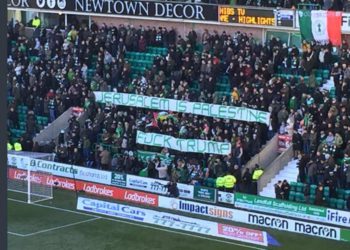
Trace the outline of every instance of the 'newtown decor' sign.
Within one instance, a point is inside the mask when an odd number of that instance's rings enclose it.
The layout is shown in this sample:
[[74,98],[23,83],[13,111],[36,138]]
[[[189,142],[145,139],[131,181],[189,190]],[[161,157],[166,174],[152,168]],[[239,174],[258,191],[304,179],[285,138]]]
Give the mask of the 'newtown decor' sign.
[[250,122],[257,122],[267,124],[269,124],[270,113],[263,111],[241,107],[229,106],[205,103],[191,102],[180,100],[147,96],[134,94],[110,92],[94,92],[97,102],[104,103],[109,103],[117,105],[136,107],[149,109],[169,111],[187,113],[218,118],[238,120]]
[[102,14],[107,15],[143,17],[150,18],[162,18],[184,20],[207,21],[218,21],[218,5],[211,5],[173,2],[151,1],[132,1],[110,0],[7,0],[7,7],[13,9],[31,9],[40,10],[70,12],[80,13],[86,15]]
[[159,147],[165,147],[171,149],[180,151],[185,152],[206,153],[213,154],[227,155],[231,153],[231,144],[227,143],[204,140],[192,139],[184,139],[176,138],[171,136],[155,133],[145,133],[141,131],[137,131],[137,135],[136,142],[140,144]]

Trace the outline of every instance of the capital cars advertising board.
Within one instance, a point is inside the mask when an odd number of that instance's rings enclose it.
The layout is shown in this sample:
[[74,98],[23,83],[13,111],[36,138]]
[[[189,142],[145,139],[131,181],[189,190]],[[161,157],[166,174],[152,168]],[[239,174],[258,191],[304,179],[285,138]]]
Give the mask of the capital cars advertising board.
[[266,232],[228,225],[216,223],[217,222],[208,221],[157,211],[108,202],[80,197],[78,199],[77,209],[80,210],[99,214],[137,221],[159,226],[188,232],[217,237],[260,245],[264,246],[268,245]]
[[78,197],[77,208],[79,210],[105,215],[109,215],[115,217],[123,218],[136,221],[144,221],[146,214],[145,210],[143,209],[126,205],[97,200],[88,198]]
[[[166,185],[169,183],[166,181],[149,178],[141,177],[139,176],[127,175],[127,180],[126,187],[128,188],[145,191],[160,194],[167,194],[167,189]],[[191,185],[187,185],[179,183],[178,182],[177,186],[179,190],[179,196],[183,198],[193,199],[194,187]]]
[[259,214],[235,209],[231,209],[210,205],[187,201],[179,199],[166,197],[159,197],[159,207],[190,213],[202,215],[226,220],[261,226],[297,233],[336,240],[341,240],[341,228],[323,225],[300,221],[288,219],[280,217]]
[[172,2],[152,1],[140,1],[102,0],[7,0],[7,6],[11,9],[31,9],[44,11],[71,12],[89,15],[105,15],[128,16],[137,16],[149,18],[160,18],[184,20],[207,21],[217,21],[218,17],[218,9],[217,5],[196,4]]

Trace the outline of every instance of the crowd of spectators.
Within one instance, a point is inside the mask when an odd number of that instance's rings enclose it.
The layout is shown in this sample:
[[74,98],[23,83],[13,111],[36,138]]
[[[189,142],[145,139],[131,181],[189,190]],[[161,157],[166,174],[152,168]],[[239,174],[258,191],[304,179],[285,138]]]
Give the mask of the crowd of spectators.
[[[243,164],[258,152],[261,146],[277,132],[293,136],[293,146],[296,155],[301,154],[300,169],[300,180],[328,185],[332,179],[335,187],[350,188],[350,167],[345,163],[337,162],[350,155],[348,142],[350,129],[348,96],[350,76],[348,43],[344,42],[339,51],[339,62],[333,65],[332,45],[303,44],[301,51],[294,46],[290,47],[274,37],[263,45],[251,35],[243,32],[221,32],[204,30],[201,35],[192,29],[186,37],[180,37],[173,28],[158,27],[128,26],[109,27],[93,24],[91,28],[71,26],[62,32],[57,27],[51,30],[37,28],[30,38],[25,37],[22,24],[17,22],[8,26],[8,95],[14,98],[9,104],[9,128],[18,126],[16,108],[20,105],[28,106],[27,129],[21,140],[29,142],[22,148],[26,150],[38,149],[38,145],[30,143],[30,139],[38,132],[30,119],[33,114],[45,115],[52,122],[70,106],[83,106],[88,117],[82,127],[74,116],[70,121],[69,132],[61,138],[56,146],[51,143],[57,161],[136,174],[146,166],[150,177],[176,180],[185,183],[202,183],[205,179],[219,177],[229,173],[238,173]],[[211,118],[188,114],[162,112],[151,110],[101,104],[95,103],[93,90],[126,92],[168,98],[248,107],[271,112],[270,126],[260,124]],[[136,130],[169,134],[177,137],[232,142],[232,154],[225,156],[186,153],[135,144]],[[126,54],[130,51],[145,52],[148,46],[168,48],[168,55],[155,57],[151,68],[135,76]],[[335,82],[336,98],[330,98],[329,93],[320,91],[312,81],[306,82],[302,76],[309,76],[317,68],[330,69]],[[158,159],[144,163],[138,159],[136,150],[156,151],[166,156],[175,155],[175,160],[166,164]],[[219,96],[216,90],[218,79],[224,75],[228,77],[232,92],[231,96]],[[296,74],[291,79],[275,76],[279,72]],[[311,162],[321,162],[320,167],[309,168]],[[194,91],[189,87],[194,83],[198,83],[199,91]],[[238,184],[246,179],[235,175]],[[92,67],[94,74],[89,76]]]

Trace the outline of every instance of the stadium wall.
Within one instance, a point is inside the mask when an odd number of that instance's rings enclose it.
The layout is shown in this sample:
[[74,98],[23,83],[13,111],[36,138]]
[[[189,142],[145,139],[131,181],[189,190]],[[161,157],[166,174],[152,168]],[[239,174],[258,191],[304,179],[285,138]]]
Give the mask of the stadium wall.
[[220,34],[225,31],[231,34],[237,31],[243,32],[252,33],[255,38],[261,40],[263,39],[263,33],[264,35],[263,29],[259,28],[254,28],[224,25],[219,23],[217,24],[200,23],[175,22],[163,21],[143,20],[137,19],[115,18],[111,19],[110,17],[100,17],[94,16],[96,17],[91,17],[94,22],[100,26],[104,23],[109,26],[109,25],[113,25],[117,26],[121,24],[128,25],[133,25],[137,27],[141,24],[146,27],[148,26],[152,27],[155,26],[158,30],[158,27],[166,27],[169,31],[173,26],[179,35],[185,37],[193,28],[197,33],[199,40],[204,30],[204,29],[208,29],[211,34],[215,29]]

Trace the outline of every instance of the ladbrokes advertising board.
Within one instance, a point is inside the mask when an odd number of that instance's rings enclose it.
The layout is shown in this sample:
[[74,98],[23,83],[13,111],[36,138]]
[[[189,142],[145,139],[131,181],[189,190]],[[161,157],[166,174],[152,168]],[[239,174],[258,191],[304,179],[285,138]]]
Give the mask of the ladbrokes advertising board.
[[[119,200],[140,204],[151,206],[158,206],[158,195],[137,191],[119,188],[111,186],[76,180],[76,181],[66,178],[51,176],[43,174],[39,174],[35,172],[31,172],[31,182],[44,185],[48,185],[73,191],[82,191],[88,194],[98,196]],[[14,180],[23,181],[27,181],[27,171],[19,169],[12,168],[8,168],[8,178]]]

